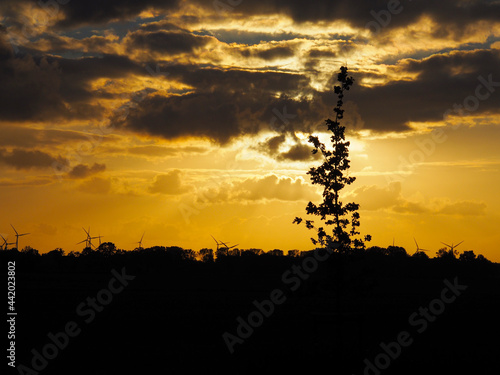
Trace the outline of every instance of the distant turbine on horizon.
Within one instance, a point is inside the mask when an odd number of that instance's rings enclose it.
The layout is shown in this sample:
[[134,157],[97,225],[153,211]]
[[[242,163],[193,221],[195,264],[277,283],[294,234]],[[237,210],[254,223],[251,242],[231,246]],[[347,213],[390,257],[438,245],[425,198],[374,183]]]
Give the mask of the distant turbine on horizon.
[[419,248],[419,246],[415,238],[414,239],[415,243],[417,248],[415,254],[422,251],[430,251],[428,250]]
[[16,248],[19,252],[19,247],[18,245],[19,241],[19,237],[31,234],[29,233],[27,233],[19,234],[12,224],[10,224],[13,229],[14,230],[16,234],[15,233],[16,239]]
[[2,237],[4,236],[0,234],[0,237],[3,239],[4,243],[0,246],[0,250],[8,250],[8,245],[12,245],[15,243],[8,243],[6,238]]
[[145,233],[144,231],[143,234],[141,237],[140,241],[139,241],[135,243],[139,244],[138,248],[141,249],[142,249],[142,243]]
[[[221,249],[219,248],[224,248],[229,250],[230,249],[235,247],[239,245],[237,244],[230,247],[225,243],[221,241],[217,241],[211,234],[212,239],[213,238],[217,245],[217,250]],[[224,246],[221,246],[222,245]]]
[[99,240],[101,236],[91,237],[90,232],[90,225],[88,231],[83,227],[82,228],[87,235],[87,238],[85,239],[76,244],[79,244],[84,242],[86,243],[86,247],[90,247],[90,248],[94,247],[95,249],[95,245],[92,244],[91,240],[94,239],[99,238]]
[[460,241],[462,242],[457,243],[459,244],[453,245],[453,242],[451,246],[443,242],[441,242],[441,243],[450,248],[451,251],[454,252],[455,248],[459,246],[460,244],[464,242],[465,241]]

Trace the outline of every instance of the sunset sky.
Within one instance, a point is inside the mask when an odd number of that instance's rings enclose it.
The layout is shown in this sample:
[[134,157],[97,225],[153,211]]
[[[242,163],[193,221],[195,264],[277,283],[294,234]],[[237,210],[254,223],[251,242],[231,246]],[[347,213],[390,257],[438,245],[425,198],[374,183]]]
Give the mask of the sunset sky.
[[326,136],[324,120],[332,116],[336,100],[333,89],[340,66],[347,65],[356,82],[346,96],[346,133],[350,143],[351,174],[358,179],[343,194],[344,200],[360,203],[361,233],[373,235],[371,245],[388,246],[394,242],[414,253],[413,237],[432,257],[443,244],[464,241],[457,250],[472,250],[500,262],[500,5],[499,1],[455,0],[356,1],[206,0],[64,0],[52,1],[3,0],[0,4],[0,233],[15,242],[11,222],[20,233],[32,233],[20,239],[20,248],[29,245],[44,253],[59,247],[67,251],[82,250],[83,227],[124,249],[133,249],[145,231],[143,246],[179,246],[195,250],[216,245],[210,236],[246,248],[310,250],[313,232],[292,223],[294,216],[304,217],[307,201],[321,202],[320,190],[310,185],[307,170],[322,161],[313,157],[307,138],[310,133]]

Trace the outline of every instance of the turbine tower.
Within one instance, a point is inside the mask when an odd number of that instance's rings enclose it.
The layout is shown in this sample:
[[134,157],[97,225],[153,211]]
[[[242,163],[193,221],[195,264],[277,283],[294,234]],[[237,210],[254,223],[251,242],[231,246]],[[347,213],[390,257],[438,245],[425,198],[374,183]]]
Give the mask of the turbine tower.
[[213,238],[217,245],[217,250],[219,250],[219,246],[220,246],[219,242],[211,235],[212,239]]
[[15,233],[16,239],[16,248],[19,252],[19,247],[18,245],[19,241],[19,237],[31,234],[29,233],[25,233],[19,234],[15,228],[14,228],[12,224],[10,224],[13,229],[14,230],[16,234]]
[[101,245],[101,238],[104,237],[100,235],[93,238],[98,238],[99,240],[99,248]]

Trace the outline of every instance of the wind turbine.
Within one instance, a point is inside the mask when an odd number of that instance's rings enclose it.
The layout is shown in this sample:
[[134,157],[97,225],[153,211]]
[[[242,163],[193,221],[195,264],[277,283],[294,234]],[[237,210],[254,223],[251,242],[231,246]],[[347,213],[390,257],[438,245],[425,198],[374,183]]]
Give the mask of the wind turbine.
[[419,246],[415,238],[414,239],[415,243],[417,247],[415,254],[422,251],[430,251],[428,250],[419,248]]
[[29,233],[27,233],[19,234],[13,226],[14,225],[10,224],[11,226],[14,230],[16,234],[15,233],[16,239],[16,249],[19,251],[18,243],[19,237],[31,234]]
[[91,241],[93,239],[99,238],[102,236],[96,237],[91,237],[90,232],[90,226],[88,230],[88,232],[83,226],[82,228],[85,232],[87,234],[87,238],[84,240],[76,244],[79,244],[84,242],[86,243],[86,247],[91,247],[93,246],[95,248]]
[[[237,246],[239,245],[237,244],[230,247],[225,243],[221,241],[217,241],[211,234],[212,239],[213,238],[217,245],[217,250],[221,249],[219,248],[224,248],[228,250]],[[221,246],[222,245],[224,246]]]
[[138,248],[141,249],[142,249],[142,241],[145,234],[145,231],[141,237],[140,241],[139,241],[135,243],[139,244]]
[[460,241],[462,242],[457,243],[459,244],[453,245],[453,242],[451,246],[443,242],[440,242],[446,246],[448,246],[452,252],[453,253],[455,252],[455,248],[459,246],[460,244],[464,242],[465,241]]
[[[0,234],[0,237],[3,239],[4,243],[0,246],[0,250],[8,250],[8,245],[11,245],[15,243],[8,243],[6,238],[2,237],[4,236]],[[5,245],[5,249],[4,247]]]

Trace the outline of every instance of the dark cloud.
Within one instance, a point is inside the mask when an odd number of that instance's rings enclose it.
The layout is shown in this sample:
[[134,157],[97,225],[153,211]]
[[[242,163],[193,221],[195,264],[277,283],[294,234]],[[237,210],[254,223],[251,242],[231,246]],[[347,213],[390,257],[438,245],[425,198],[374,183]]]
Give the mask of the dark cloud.
[[169,147],[153,145],[146,146],[138,146],[127,149],[128,153],[136,155],[151,157],[160,157],[177,156],[181,154],[200,153],[204,153],[208,150],[206,148],[191,146],[183,147],[175,146]]
[[60,91],[66,100],[75,101],[84,101],[88,100],[96,95],[90,86],[90,82],[99,78],[120,78],[132,74],[144,75],[148,74],[145,68],[134,62],[127,57],[114,55],[105,54],[99,57],[88,57],[77,59],[54,58],[54,62],[56,62],[61,71],[61,86]]
[[233,29],[219,29],[217,30],[202,30],[200,34],[213,36],[222,42],[229,44],[233,43],[247,45],[253,45],[260,44],[263,42],[292,40],[297,38],[304,39],[312,39],[312,37],[302,34],[287,32],[260,32],[243,30]]
[[213,38],[205,36],[197,36],[187,32],[177,31],[171,31],[161,30],[152,32],[139,30],[128,35],[128,45],[129,51],[140,49],[141,50],[147,50],[163,54],[173,54],[188,53],[192,52],[196,49],[204,46]]
[[252,57],[257,58],[268,61],[277,60],[275,59],[294,57],[294,49],[290,46],[274,46],[267,48],[262,49],[248,48],[242,48],[239,52],[243,57],[248,58]]
[[335,57],[337,56],[337,52],[336,51],[324,50],[314,49],[312,49],[308,51],[308,56],[315,59],[318,58],[322,58]]
[[105,164],[94,163],[91,167],[85,164],[79,164],[73,167],[68,173],[68,177],[75,179],[82,179],[101,172],[105,171],[106,167]]
[[101,116],[105,109],[100,105],[92,102],[104,94],[93,91],[90,83],[95,79],[104,77],[113,78],[123,77],[129,74],[148,74],[146,70],[126,57],[107,55],[98,58],[94,57],[75,59],[69,59],[39,54],[32,55],[15,55],[12,46],[7,42],[5,37],[0,34],[0,81],[2,85],[0,92],[0,120],[19,121],[41,121],[65,118],[89,119]]
[[104,36],[94,35],[90,37],[80,39],[66,38],[56,34],[45,34],[40,38],[31,44],[35,48],[39,48],[43,47],[43,50],[47,50],[52,54],[60,54],[70,52],[74,52],[78,57],[84,54],[97,54],[101,52],[105,52],[112,42]]
[[300,161],[304,161],[308,160],[317,159],[318,154],[312,154],[312,146],[304,145],[299,143],[292,146],[288,151],[284,152],[279,155],[278,159],[283,160]]
[[296,135],[292,133],[288,136],[293,139],[295,143],[286,151],[280,152],[280,147],[286,142],[287,134],[283,134],[271,137],[267,139],[263,142],[259,143],[256,149],[278,160],[297,161],[304,161],[317,159],[321,156],[318,154],[312,154],[312,146],[306,144],[302,144],[299,139],[294,136]]
[[296,74],[279,72],[254,72],[236,69],[223,69],[215,67],[206,67],[202,68],[194,65],[167,65],[161,66],[161,70],[169,74],[170,78],[178,80],[192,87],[196,88],[198,92],[210,92],[219,88],[230,91],[241,90],[259,90],[263,92],[286,92],[292,94],[296,94],[308,89],[308,79],[304,76],[300,74]]
[[[342,20],[357,28],[365,28],[369,22],[377,22],[383,26],[380,30],[389,30],[396,27],[403,27],[418,20],[423,16],[431,17],[439,26],[435,36],[449,37],[449,33],[464,33],[464,26],[479,21],[497,21],[500,10],[500,5],[497,1],[479,0],[464,1],[448,0],[435,1],[431,0],[408,1],[368,0],[319,0],[314,2],[303,0],[264,0],[242,1],[237,5],[231,6],[222,1],[227,7],[215,7],[213,1],[199,0],[187,0],[186,4],[204,8],[207,13],[220,16],[220,11],[229,10],[226,14],[235,18],[256,15],[267,15],[282,14],[290,16],[296,22],[336,21]],[[109,0],[105,1],[95,0],[72,0],[61,4],[54,2],[39,2],[39,6],[46,9],[50,15],[56,14],[60,19],[57,23],[57,27],[66,28],[75,28],[84,25],[94,25],[105,24],[111,21],[120,21],[133,19],[146,10],[153,9],[165,13],[179,8],[180,0]],[[31,0],[3,0],[0,8],[6,16],[14,16],[20,3],[32,3]],[[184,16],[185,21],[197,21],[196,16]],[[392,5],[392,14],[388,12],[388,4]],[[370,30],[379,30],[373,23]]]
[[67,165],[68,161],[60,156],[56,157],[38,150],[29,151],[20,149],[14,149],[10,152],[0,148],[0,162],[19,170],[38,169],[49,168],[55,165]]
[[[276,98],[270,92],[252,91],[247,92],[218,90],[210,93],[195,93],[166,97],[158,95],[150,96],[142,101],[134,108],[130,110],[127,117],[123,119],[116,118],[112,120],[116,126],[141,133],[159,136],[169,139],[188,137],[198,137],[210,139],[222,144],[227,143],[232,139],[245,134],[256,134],[262,130],[268,130],[274,118],[274,124],[281,125],[280,120],[273,111],[283,114],[283,108],[290,108],[288,114],[293,113],[294,107],[299,108],[300,112],[307,115],[298,120],[286,124],[286,129],[309,129],[316,124],[311,121],[316,118],[316,114],[311,114],[312,103],[308,99],[292,100],[284,97]],[[286,106],[292,102],[293,106]]]
[[89,25],[104,24],[111,21],[119,21],[134,18],[147,9],[167,10],[176,8],[181,0],[108,0],[104,1],[98,0],[72,0],[58,7],[64,16],[62,20],[58,22],[57,26],[65,28],[74,28],[78,26],[89,24]]
[[[372,31],[380,31],[389,30],[398,27],[404,27],[419,20],[423,15],[434,19],[444,30],[462,32],[464,25],[479,21],[497,21],[500,10],[500,4],[495,1],[474,0],[468,1],[442,0],[438,2],[431,0],[408,1],[368,0],[320,0],[313,3],[305,0],[255,0],[253,1],[243,1],[232,10],[230,14],[245,16],[256,15],[284,14],[290,16],[295,22],[337,21],[342,20],[357,28],[365,28],[369,22],[377,22],[382,27],[378,27],[373,24],[368,25]],[[202,6],[213,11],[213,3],[202,0],[191,0]],[[392,6],[392,15],[388,10],[388,4]]]
[[[142,133],[160,136],[169,139],[192,136],[208,138],[223,144],[242,134],[255,134],[264,129],[269,129],[271,125],[288,128],[293,127],[300,129],[311,125],[311,109],[313,105],[307,98],[291,99],[287,95],[276,96],[277,90],[299,95],[307,88],[308,81],[302,75],[267,72],[250,72],[234,70],[225,71],[217,69],[188,69],[184,67],[167,68],[168,76],[196,88],[191,93],[170,96],[150,95],[135,106],[124,119],[117,117],[112,120],[117,126]],[[288,117],[291,113],[295,123]]]
[[68,130],[48,129],[38,129],[21,126],[1,125],[0,128],[1,135],[0,140],[0,146],[9,146],[25,148],[33,148],[37,146],[41,146],[46,145],[50,146],[66,144],[68,142],[89,140],[87,136],[77,132]]
[[255,55],[260,58],[266,60],[276,60],[274,59],[293,57],[294,55],[294,51],[291,47],[287,46],[276,46],[278,47],[273,47],[260,51],[256,52]]
[[280,135],[272,137],[263,142],[259,143],[258,147],[257,147],[259,150],[264,152],[270,155],[275,155],[278,153],[280,145],[284,143],[286,141],[286,137],[285,133]]
[[[423,60],[407,60],[400,63],[399,70],[418,74],[417,78],[411,81],[394,81],[383,85],[371,87],[363,87],[355,83],[351,91],[346,94],[346,100],[355,103],[359,114],[364,121],[364,128],[382,132],[391,131],[404,131],[409,129],[408,122],[441,121],[447,110],[453,110],[455,104],[469,108],[474,108],[476,100],[479,104],[475,110],[463,110],[460,115],[491,113],[498,113],[499,109],[497,104],[500,99],[500,89],[493,87],[493,93],[484,88],[479,91],[481,95],[490,94],[486,100],[473,99],[476,95],[476,89],[481,83],[480,76],[488,81],[491,74],[491,81],[500,82],[500,50],[477,50],[440,55],[435,55]],[[318,93],[325,105],[329,103],[334,103],[336,99],[332,92]],[[353,115],[346,111],[346,119]],[[354,74],[355,80],[358,75]]]
[[49,117],[51,113],[69,113],[59,92],[61,81],[57,64],[42,58],[37,61],[29,56],[18,58],[14,57],[12,48],[0,34],[0,80],[1,84],[0,97],[0,119],[13,121],[26,120],[38,120]]
[[[224,143],[242,134],[254,134],[263,129],[273,129],[289,133],[298,130],[308,132],[324,123],[324,119],[333,116],[331,108],[337,99],[333,91],[317,92],[310,88],[308,80],[302,75],[268,72],[251,72],[210,68],[199,69],[194,66],[165,66],[170,77],[194,88],[192,93],[167,97],[158,95],[149,97],[138,105],[120,125],[132,130],[164,137],[168,139],[190,136],[209,138]],[[353,71],[356,84],[346,95],[346,116],[343,123],[379,132],[408,131],[410,122],[441,121],[444,114],[456,104],[469,106],[474,103],[477,88],[481,83],[478,77],[483,77],[487,81],[500,82],[500,52],[496,50],[473,50],[433,56],[422,60],[407,59],[395,66],[399,73],[418,74],[413,81],[393,81],[383,85],[369,87],[359,84],[363,77],[369,77],[370,73]],[[500,88],[490,87],[494,92],[482,87],[481,94],[490,94],[487,100],[478,100],[478,107],[473,111],[464,110],[463,114],[499,113],[497,104],[500,97]],[[305,148],[297,147],[284,156],[290,159],[305,157]],[[334,87],[336,73],[327,87]]]
[[158,175],[155,178],[153,183],[149,188],[149,193],[157,193],[171,195],[179,195],[189,191],[189,187],[183,185],[181,178],[182,174],[181,170],[173,170],[166,174]]

